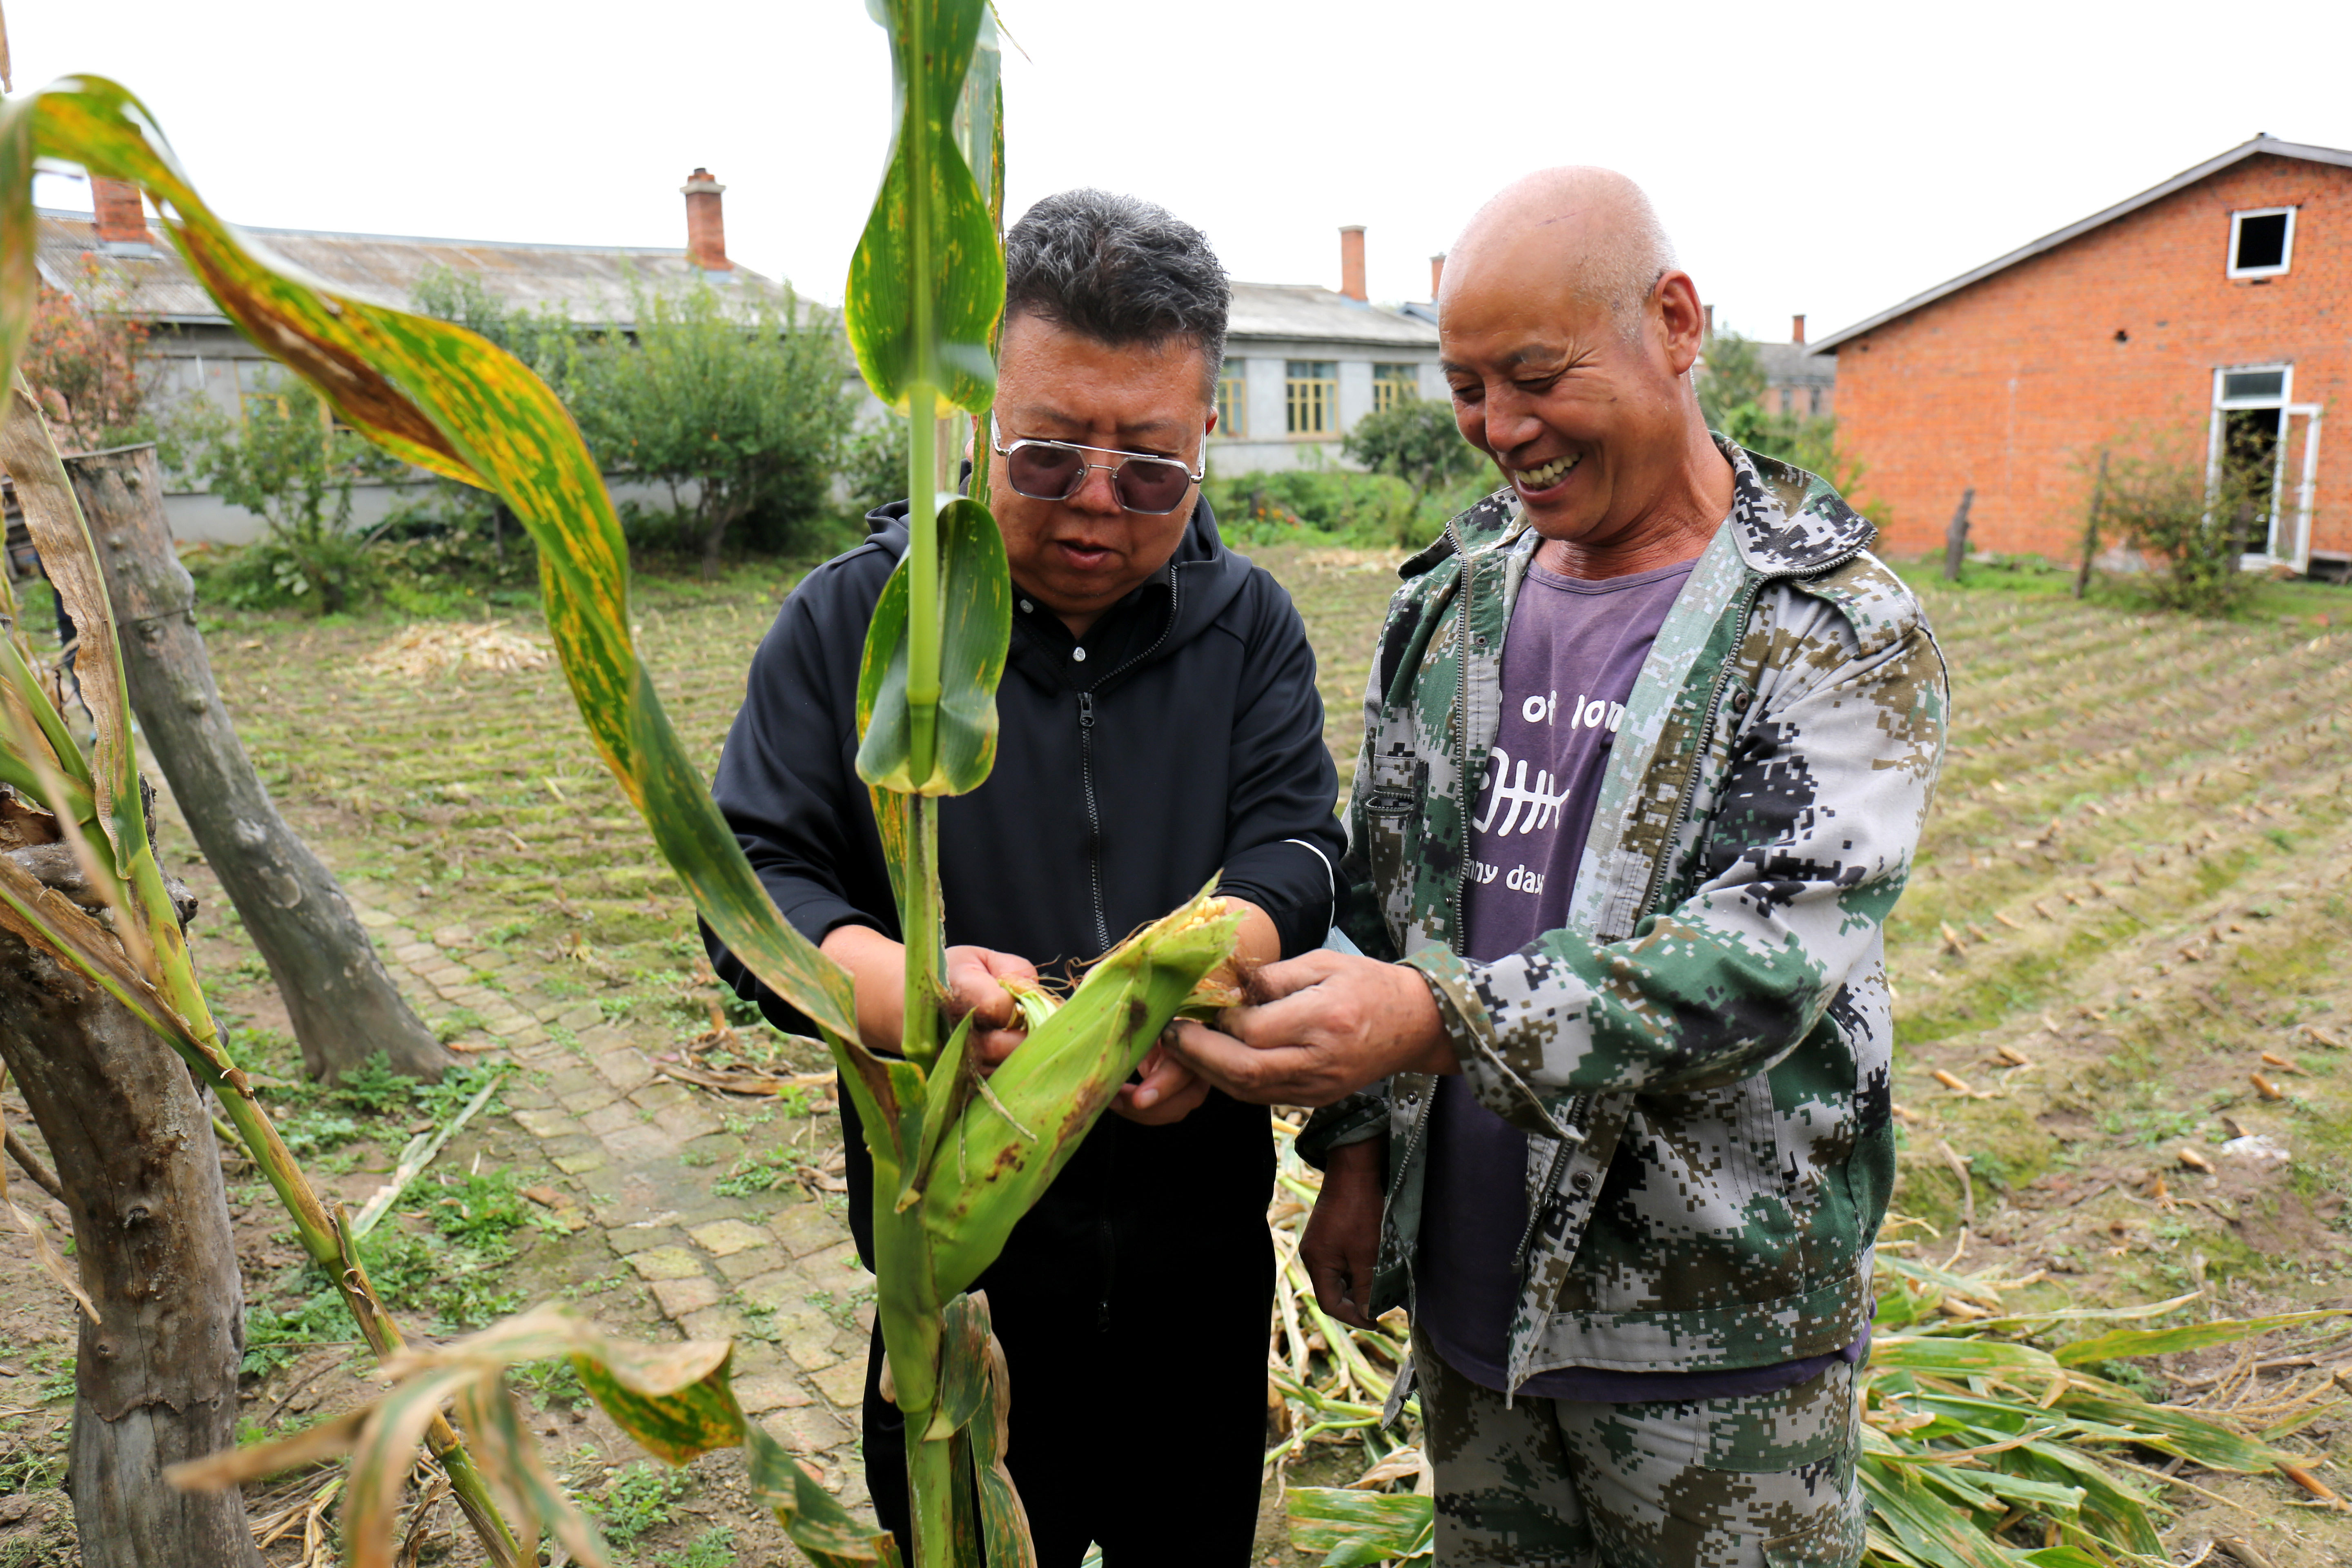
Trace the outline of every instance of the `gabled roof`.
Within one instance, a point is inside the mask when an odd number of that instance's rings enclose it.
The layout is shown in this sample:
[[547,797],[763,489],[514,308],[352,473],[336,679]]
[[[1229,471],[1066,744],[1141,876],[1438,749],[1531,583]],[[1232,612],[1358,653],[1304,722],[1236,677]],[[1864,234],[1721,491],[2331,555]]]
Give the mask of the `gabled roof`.
[[2051,234],[1857,323],[1832,332],[1811,346],[1815,353],[1832,353],[1841,345],[2017,264],[2056,248],[2083,235],[2138,210],[2259,153],[2352,168],[2352,151],[2288,142],[2262,134],[2116,205]]
[[[648,289],[671,289],[706,276],[684,249],[562,246],[246,227],[264,247],[342,291],[383,304],[407,309],[415,286],[437,267],[472,278],[506,304],[523,310],[556,306],[577,326],[631,326],[635,321],[627,283],[631,273]],[[161,235],[143,256],[131,247],[100,245],[89,215],[43,209],[37,213],[37,264],[45,283],[80,298],[85,305],[163,323],[226,325],[226,319]],[[740,267],[711,277],[731,285],[773,291],[772,280]]]
[[1229,339],[1317,340],[1435,349],[1439,335],[1434,324],[1386,307],[1363,303],[1333,290],[1316,286],[1265,284],[1234,282],[1228,328]]

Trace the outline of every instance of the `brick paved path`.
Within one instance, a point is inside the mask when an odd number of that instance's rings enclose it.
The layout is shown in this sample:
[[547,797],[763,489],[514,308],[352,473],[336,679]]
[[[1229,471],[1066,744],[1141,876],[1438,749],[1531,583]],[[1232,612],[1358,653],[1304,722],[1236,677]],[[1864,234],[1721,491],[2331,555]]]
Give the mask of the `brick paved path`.
[[[551,1286],[598,1286],[590,1307],[615,1332],[663,1320],[686,1338],[736,1340],[735,1386],[740,1403],[781,1441],[817,1463],[828,1486],[855,1506],[866,1498],[855,1444],[871,1314],[869,1277],[859,1268],[837,1197],[828,1206],[793,1188],[735,1197],[714,1195],[711,1184],[741,1154],[798,1138],[816,1165],[838,1142],[838,1122],[827,1112],[797,1125],[778,1121],[761,1100],[718,1094],[661,1076],[662,1027],[608,1023],[595,1000],[551,997],[537,988],[548,975],[529,959],[485,944],[464,924],[418,931],[422,903],[358,883],[346,889],[414,1005],[430,1020],[462,1007],[484,1021],[483,1030],[458,1039],[479,1060],[510,1059],[521,1069],[500,1094],[509,1115],[469,1143],[461,1136],[436,1163],[456,1170],[480,1147],[524,1170],[541,1163],[554,1173],[537,1193],[554,1196],[553,1215],[569,1234],[526,1255],[521,1282],[536,1298]],[[726,1126],[765,1115],[772,1119],[733,1133]],[[605,1448],[615,1458],[630,1456],[625,1442]]]

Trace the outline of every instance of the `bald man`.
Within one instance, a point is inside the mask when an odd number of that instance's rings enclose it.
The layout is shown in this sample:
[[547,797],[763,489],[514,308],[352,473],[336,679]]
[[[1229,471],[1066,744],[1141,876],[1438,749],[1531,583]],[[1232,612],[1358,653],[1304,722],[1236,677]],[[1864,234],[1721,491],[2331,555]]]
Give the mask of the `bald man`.
[[1916,600],[1868,549],[1874,530],[1818,478],[1709,435],[1690,380],[1704,343],[1704,310],[1641,191],[1608,171],[1562,168],[1527,177],[1490,202],[1449,254],[1439,318],[1459,427],[1509,479],[1404,566],[1378,647],[1349,810],[1341,924],[1361,955],[1323,951],[1262,970],[1264,1003],[1183,1030],[1175,1048],[1200,1073],[1240,1099],[1322,1106],[1298,1144],[1327,1173],[1302,1250],[1326,1311],[1352,1323],[1409,1301],[1415,1347],[1391,1406],[1418,1377],[1436,1496],[1438,1563],[1746,1568],[1854,1563],[1864,1544],[1854,1370],[1868,1344],[1873,1246],[1894,1174],[1883,923],[1904,888],[1944,744],[1946,674]]

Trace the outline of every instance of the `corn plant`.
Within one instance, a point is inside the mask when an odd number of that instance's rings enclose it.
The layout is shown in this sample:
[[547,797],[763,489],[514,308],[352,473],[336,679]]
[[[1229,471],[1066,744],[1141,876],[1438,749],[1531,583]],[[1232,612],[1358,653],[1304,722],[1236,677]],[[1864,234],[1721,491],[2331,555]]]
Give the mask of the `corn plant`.
[[[0,371],[21,353],[35,292],[30,182],[37,159],[57,157],[139,185],[170,216],[165,229],[193,272],[239,328],[309,381],[346,423],[409,464],[499,495],[537,542],[547,624],[590,735],[707,922],[760,979],[822,1031],[863,1118],[874,1164],[878,1308],[895,1397],[905,1414],[918,1563],[1033,1560],[1017,1494],[1003,1464],[1006,1371],[973,1284],[1176,1011],[1231,951],[1238,920],[1206,892],[1113,950],[1058,1008],[1037,1007],[1027,1044],[985,1081],[944,1018],[936,801],[984,781],[995,749],[994,693],[1008,640],[1010,588],[1001,535],[978,500],[940,498],[934,474],[939,409],[984,410],[1002,300],[1001,198],[982,195],[973,161],[1001,194],[1002,113],[989,58],[971,68],[987,18],[984,0],[875,0],[892,48],[899,120],[890,163],[850,278],[850,336],[870,385],[910,419],[911,546],[876,610],[860,675],[858,760],[888,852],[908,955],[906,1030],[898,1056],[872,1052],[858,1039],[849,976],[780,918],[667,721],[631,637],[625,541],[600,476],[566,410],[530,370],[469,331],[327,288],[278,260],[209,210],[135,96],[102,78],[68,79],[0,110]],[[584,1321],[548,1309],[434,1352],[407,1354],[352,1253],[347,1223],[327,1215],[216,1039],[148,846],[104,589],[68,491],[40,545],[95,656],[83,669],[101,733],[87,765],[18,652],[0,651],[0,779],[53,811],[93,859],[116,918],[110,928],[65,910],[0,868],[0,919],[106,984],[220,1090],[230,1116],[400,1385],[383,1399],[293,1438],[184,1468],[182,1485],[222,1485],[348,1451],[356,1455],[343,1505],[346,1561],[371,1568],[390,1562],[393,1507],[421,1438],[432,1445],[498,1563],[530,1561],[542,1521],[582,1563],[604,1561],[594,1531],[548,1478],[504,1384],[512,1364],[563,1352],[621,1427],[673,1464],[718,1447],[744,1446],[754,1486],[816,1563],[899,1562],[898,1542],[850,1517],[735,1405],[723,1343],[646,1352],[611,1344]],[[437,1410],[454,1396],[472,1454]],[[960,105],[974,159],[957,144]]]

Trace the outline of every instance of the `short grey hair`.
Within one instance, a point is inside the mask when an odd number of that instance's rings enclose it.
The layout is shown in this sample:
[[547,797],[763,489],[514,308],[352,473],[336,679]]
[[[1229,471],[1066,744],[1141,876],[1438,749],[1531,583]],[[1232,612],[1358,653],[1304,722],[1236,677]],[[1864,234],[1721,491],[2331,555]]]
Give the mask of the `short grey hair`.
[[1197,345],[1205,359],[1204,399],[1213,402],[1223,356],[1231,295],[1227,274],[1203,234],[1152,203],[1096,189],[1079,189],[1045,197],[1030,208],[1006,235],[1006,322],[1024,311],[1112,347],[1136,345],[1156,349],[1174,340]]

